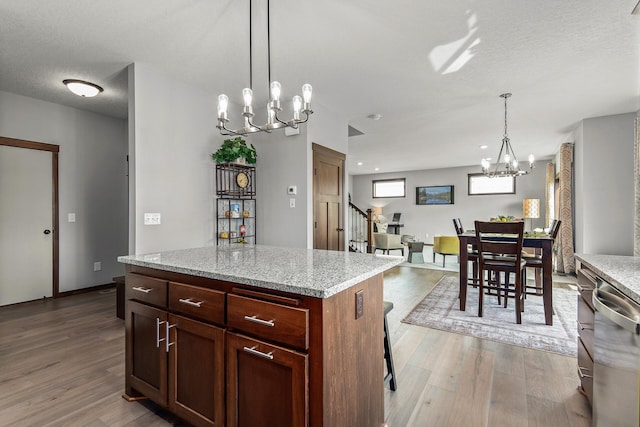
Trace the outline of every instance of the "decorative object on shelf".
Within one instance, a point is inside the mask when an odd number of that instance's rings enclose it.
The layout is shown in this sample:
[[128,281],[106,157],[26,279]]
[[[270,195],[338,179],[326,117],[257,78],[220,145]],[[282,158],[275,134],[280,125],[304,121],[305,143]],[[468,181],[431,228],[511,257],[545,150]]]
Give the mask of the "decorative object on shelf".
[[533,230],[533,219],[536,219],[540,217],[540,199],[523,199],[523,217],[526,219],[530,219],[530,229]]
[[219,197],[230,198],[253,198],[256,194],[256,171],[254,166],[246,166],[228,163],[216,164],[216,193]]
[[[505,110],[504,133],[500,150],[496,162],[495,167],[491,170],[490,158],[483,158],[481,162],[482,172],[489,177],[499,177],[510,176],[515,177],[529,173],[529,171],[521,170],[516,156],[510,143],[507,130],[507,99],[513,95],[510,93],[505,93],[500,95],[500,97],[504,98]],[[533,154],[528,155],[529,169],[532,170],[534,166],[534,158]],[[500,163],[502,158],[504,161],[503,165]],[[500,169],[501,164],[505,169]]]
[[249,183],[249,179],[248,175],[244,172],[239,172],[236,176],[236,181],[237,185],[241,188],[245,188],[247,187]]
[[[240,239],[244,240],[244,243],[251,244],[256,244],[256,200],[252,198],[229,198],[221,197],[216,200],[216,228],[218,233],[217,245],[225,245],[235,243],[241,243]],[[225,237],[221,234],[224,233]]]
[[249,211],[245,210],[242,213],[242,217],[244,218],[248,218],[250,215]]
[[257,152],[252,143],[250,147],[246,145],[246,141],[240,137],[237,137],[233,139],[226,139],[221,146],[216,152],[211,154],[211,156],[218,164],[227,163],[245,164],[245,162],[249,164],[255,164],[257,160]]
[[243,237],[246,235],[246,227],[243,223],[240,227],[239,232],[240,232],[240,236]]
[[[225,124],[229,122],[227,109],[228,111],[229,97],[224,94],[218,95],[218,123],[217,127],[222,135],[243,135],[263,131],[270,132],[271,130],[288,127],[297,129],[299,124],[307,122],[312,111],[310,105],[312,93],[312,87],[309,83],[302,86],[302,98],[298,94],[292,98],[293,110],[293,118],[288,121],[283,121],[277,115],[282,110],[280,102],[281,84],[277,81],[271,81],[271,57],[269,0],[267,0],[267,35],[268,81],[270,85],[270,100],[267,105],[267,123],[259,126],[251,121],[254,115],[252,108],[253,90],[252,41],[251,43],[252,15],[251,0],[249,0],[249,79],[250,86],[243,89],[242,93],[244,104],[242,115],[244,119],[244,127],[236,129],[228,129]],[[299,117],[302,112],[305,116],[304,121]]]
[[231,218],[240,218],[240,204],[235,203],[237,204],[232,203],[230,206],[231,206]]

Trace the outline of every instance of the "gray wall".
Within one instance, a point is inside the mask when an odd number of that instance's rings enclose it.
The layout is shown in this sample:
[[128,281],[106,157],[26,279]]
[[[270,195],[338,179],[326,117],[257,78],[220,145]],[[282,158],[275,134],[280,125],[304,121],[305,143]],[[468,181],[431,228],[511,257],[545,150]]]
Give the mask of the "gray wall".
[[577,253],[593,253],[619,255],[633,255],[634,193],[634,122],[637,113],[629,113],[617,115],[584,119],[575,131],[575,229]]
[[[467,186],[467,173],[479,173],[480,166],[439,169],[381,174],[352,176],[352,201],[360,208],[364,210],[375,206],[383,208],[383,214],[390,222],[394,212],[402,212],[401,221],[404,225],[400,234],[408,234],[432,244],[434,235],[455,235],[452,219],[459,216],[465,229],[473,229],[473,221],[477,219],[487,220],[498,215],[511,215],[522,218],[522,203],[524,198],[538,198],[541,202],[541,218],[533,220],[533,227],[547,227],[544,223],[545,201],[545,166],[548,160],[540,160],[531,174],[516,178],[516,194],[502,195],[481,195],[469,196]],[[415,205],[416,186],[436,186],[439,185],[454,185],[454,205]],[[406,178],[406,198],[372,198],[372,179]],[[530,220],[526,220],[526,229],[530,228]]]
[[[214,164],[210,154],[216,150],[224,139],[215,128],[216,106],[213,96],[168,75],[147,64],[137,63],[130,66],[129,81],[130,101],[130,158],[134,165],[135,180],[130,183],[131,197],[136,201],[131,207],[131,231],[129,252],[137,254],[210,245],[215,244],[215,201]],[[144,213],[161,213],[161,225],[144,225]]]
[[[0,91],[0,136],[59,145],[59,193],[60,291],[68,291],[112,282],[112,277],[122,274],[122,267],[116,260],[117,256],[127,253],[127,207],[126,154],[127,146],[126,121],[5,92]],[[97,261],[102,262],[102,270],[94,273],[92,264]],[[67,213],[76,213],[76,222],[70,224],[67,220]]]

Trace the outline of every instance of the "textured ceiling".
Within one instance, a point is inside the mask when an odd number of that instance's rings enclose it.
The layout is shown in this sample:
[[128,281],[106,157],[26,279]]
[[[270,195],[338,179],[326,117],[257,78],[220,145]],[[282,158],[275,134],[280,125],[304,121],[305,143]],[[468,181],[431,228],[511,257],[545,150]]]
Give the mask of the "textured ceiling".
[[[496,157],[503,132],[503,92],[513,92],[509,102],[509,135],[517,155],[523,160],[530,152],[541,158],[554,154],[580,119],[640,110],[640,16],[630,14],[638,0],[423,0],[419,1],[345,0],[302,1],[271,0],[272,76],[282,82],[287,98],[306,81],[314,85],[314,101],[340,112],[353,127],[365,134],[350,137],[348,159],[351,173],[371,173],[377,166],[381,172],[476,165],[481,157]],[[151,64],[211,94],[213,105],[218,92],[239,98],[248,81],[248,0],[175,0],[162,2],[149,0],[27,0],[15,1],[1,0],[0,5],[0,90],[123,118],[127,116],[127,65],[137,61]],[[254,88],[266,82],[264,1],[254,0]],[[106,91],[96,98],[84,99],[72,95],[60,82],[66,78],[85,79],[101,85]],[[383,115],[379,121],[366,118],[373,112]],[[489,145],[485,152],[478,146]]]

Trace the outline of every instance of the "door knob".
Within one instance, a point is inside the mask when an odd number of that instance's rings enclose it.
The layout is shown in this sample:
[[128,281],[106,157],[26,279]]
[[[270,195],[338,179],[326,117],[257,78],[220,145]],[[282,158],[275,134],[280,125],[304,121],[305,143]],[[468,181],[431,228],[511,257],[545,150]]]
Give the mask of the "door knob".
[[47,235],[51,233],[51,230],[47,229],[45,229],[44,232],[45,235]]

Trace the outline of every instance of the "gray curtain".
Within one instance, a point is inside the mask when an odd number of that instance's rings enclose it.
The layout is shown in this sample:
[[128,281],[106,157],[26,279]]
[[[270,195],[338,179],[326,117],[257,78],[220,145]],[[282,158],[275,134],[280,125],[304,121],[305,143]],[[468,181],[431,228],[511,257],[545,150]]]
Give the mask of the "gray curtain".
[[559,193],[559,219],[561,223],[560,229],[556,241],[557,256],[556,261],[556,270],[561,273],[575,273],[573,222],[573,143],[562,143],[560,150]]

